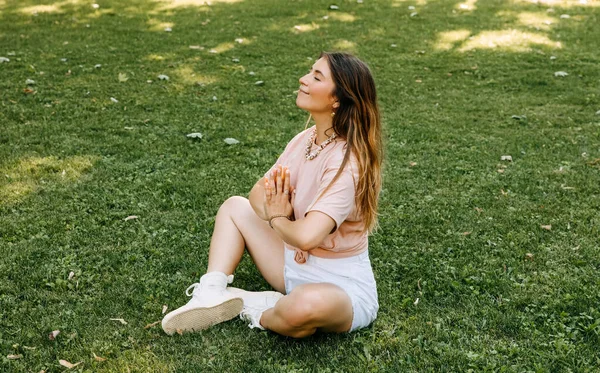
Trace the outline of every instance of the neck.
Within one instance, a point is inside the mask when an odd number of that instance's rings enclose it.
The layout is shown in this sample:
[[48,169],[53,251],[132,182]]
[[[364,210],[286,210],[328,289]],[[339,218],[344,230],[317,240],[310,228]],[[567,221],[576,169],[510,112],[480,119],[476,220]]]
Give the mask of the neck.
[[312,114],[313,119],[315,123],[317,132],[316,140],[316,144],[319,145],[329,137],[333,134],[332,129],[332,118],[330,113],[320,113],[318,114]]

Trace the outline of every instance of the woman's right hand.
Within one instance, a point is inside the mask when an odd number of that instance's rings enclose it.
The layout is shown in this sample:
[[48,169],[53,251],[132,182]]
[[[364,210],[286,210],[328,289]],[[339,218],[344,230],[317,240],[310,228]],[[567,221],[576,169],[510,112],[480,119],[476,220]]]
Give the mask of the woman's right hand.
[[286,215],[291,221],[293,216],[293,206],[295,199],[295,190],[290,184],[290,170],[286,167],[280,165],[272,171],[269,178],[265,177],[265,182],[264,205],[265,215],[269,218],[278,215]]

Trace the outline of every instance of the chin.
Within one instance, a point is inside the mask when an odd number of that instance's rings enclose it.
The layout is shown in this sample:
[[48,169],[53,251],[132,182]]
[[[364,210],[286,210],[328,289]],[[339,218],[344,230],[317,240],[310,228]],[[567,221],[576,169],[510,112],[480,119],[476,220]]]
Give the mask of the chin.
[[303,104],[301,99],[298,95],[296,99],[296,104],[298,108],[305,110],[306,110],[306,106],[304,105]]

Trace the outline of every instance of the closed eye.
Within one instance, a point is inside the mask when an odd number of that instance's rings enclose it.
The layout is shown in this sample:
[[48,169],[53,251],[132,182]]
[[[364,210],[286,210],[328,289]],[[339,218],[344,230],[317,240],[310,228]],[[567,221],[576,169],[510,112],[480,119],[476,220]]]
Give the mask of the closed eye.
[[314,80],[319,81],[321,81],[321,79],[317,78],[316,73],[313,72],[315,70],[311,69],[308,72],[310,75],[312,72],[313,76]]

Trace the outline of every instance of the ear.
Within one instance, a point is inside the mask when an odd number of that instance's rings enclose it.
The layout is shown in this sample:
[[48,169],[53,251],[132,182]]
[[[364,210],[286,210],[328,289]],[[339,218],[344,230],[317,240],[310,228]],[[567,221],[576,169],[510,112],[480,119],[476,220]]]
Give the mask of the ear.
[[339,106],[339,101],[335,101],[332,106],[335,110],[336,109],[339,108],[340,104]]

